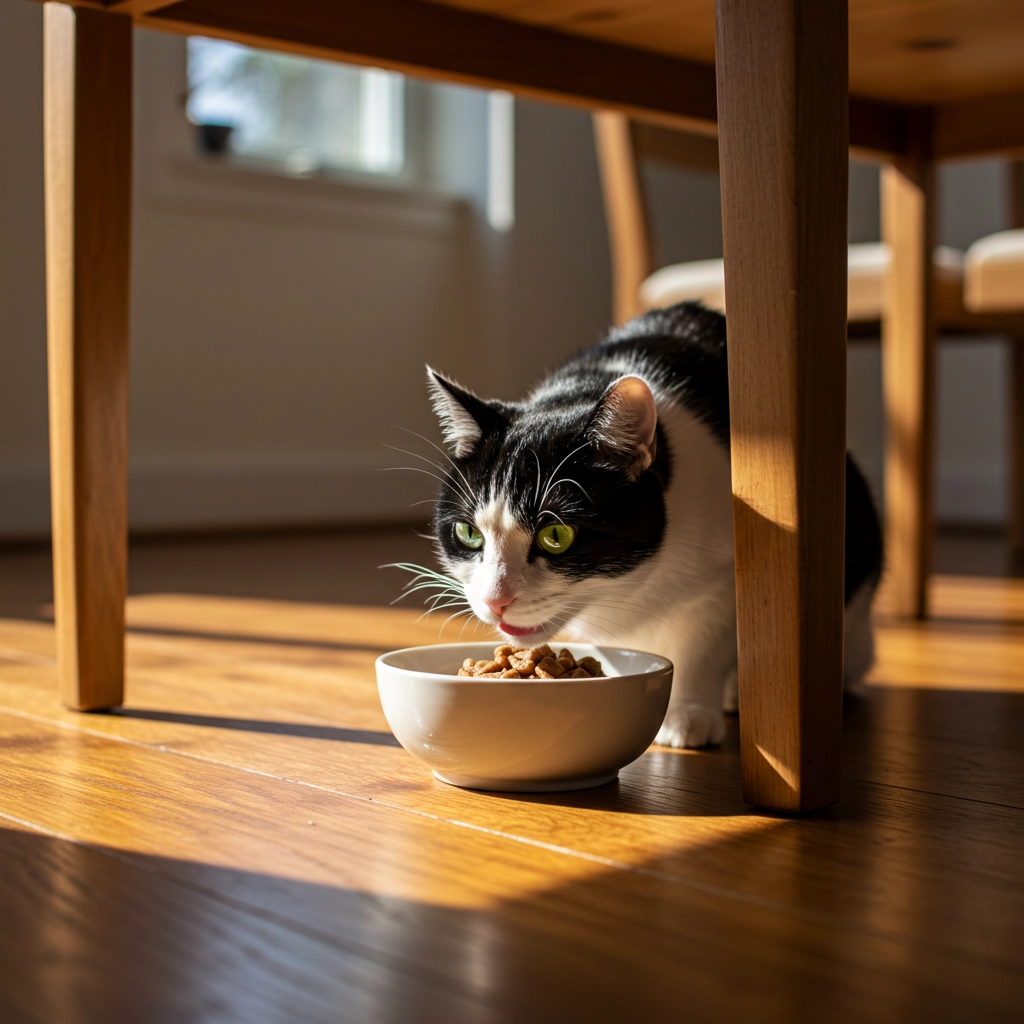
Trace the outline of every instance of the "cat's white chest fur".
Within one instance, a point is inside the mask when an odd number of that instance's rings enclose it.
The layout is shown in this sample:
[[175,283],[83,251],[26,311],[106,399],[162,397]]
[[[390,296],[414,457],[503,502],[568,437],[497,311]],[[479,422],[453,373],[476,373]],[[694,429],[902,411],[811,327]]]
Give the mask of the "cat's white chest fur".
[[672,459],[672,480],[665,494],[666,531],[659,551],[634,571],[604,585],[601,595],[579,610],[565,631],[581,640],[654,651],[671,659],[675,667],[672,702],[658,741],[677,746],[697,746],[720,741],[724,731],[723,698],[727,685],[735,676],[736,653],[731,482],[728,454],[694,416],[670,402],[659,402],[659,421],[667,436]]

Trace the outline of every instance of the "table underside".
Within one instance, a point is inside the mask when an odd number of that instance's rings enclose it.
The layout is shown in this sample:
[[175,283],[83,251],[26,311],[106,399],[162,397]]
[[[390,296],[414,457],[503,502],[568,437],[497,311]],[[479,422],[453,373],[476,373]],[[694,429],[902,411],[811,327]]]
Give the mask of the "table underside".
[[[395,68],[404,72],[514,90],[543,98],[621,109],[634,115],[713,133],[716,120],[714,61],[714,0],[446,0],[442,3],[419,0],[336,0],[328,5],[310,0],[126,0],[76,0],[78,5],[132,14],[137,24],[155,29],[213,36],[299,53]],[[1024,149],[1024,6],[1012,0],[909,0],[896,6],[887,0],[850,0],[850,144],[857,150],[884,155],[911,152],[918,144],[920,119],[932,121],[933,153],[939,158]]]

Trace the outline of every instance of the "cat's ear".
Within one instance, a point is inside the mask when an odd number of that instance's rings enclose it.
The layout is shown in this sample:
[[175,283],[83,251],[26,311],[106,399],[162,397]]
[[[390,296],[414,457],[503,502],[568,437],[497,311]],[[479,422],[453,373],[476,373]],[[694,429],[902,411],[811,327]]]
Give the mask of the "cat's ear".
[[657,411],[654,397],[648,384],[640,377],[629,375],[614,381],[606,390],[588,430],[588,437],[611,461],[622,466],[634,480],[651,465],[654,459],[656,444]]
[[456,457],[463,458],[470,454],[481,438],[500,423],[501,415],[494,407],[455,382],[427,366],[428,388],[432,405],[440,421],[445,442],[451,446]]

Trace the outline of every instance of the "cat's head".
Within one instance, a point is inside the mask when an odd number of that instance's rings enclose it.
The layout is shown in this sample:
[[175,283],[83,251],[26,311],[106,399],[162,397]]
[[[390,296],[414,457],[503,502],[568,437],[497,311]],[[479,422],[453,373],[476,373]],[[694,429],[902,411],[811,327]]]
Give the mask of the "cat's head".
[[593,375],[548,385],[520,404],[485,400],[430,369],[427,381],[451,456],[433,518],[439,554],[447,572],[461,583],[476,617],[510,636],[546,640],[585,607],[613,600],[617,581],[642,566],[660,548],[665,526],[664,490],[670,469],[650,386],[638,376]]

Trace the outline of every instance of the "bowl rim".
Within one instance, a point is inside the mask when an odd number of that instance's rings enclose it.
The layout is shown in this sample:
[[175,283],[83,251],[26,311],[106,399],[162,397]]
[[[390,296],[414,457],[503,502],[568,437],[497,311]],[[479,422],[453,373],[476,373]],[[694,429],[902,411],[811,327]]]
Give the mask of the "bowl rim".
[[[645,671],[611,676],[594,677],[587,679],[553,679],[533,678],[513,680],[475,677],[406,668],[386,663],[386,658],[420,650],[464,648],[476,644],[486,644],[493,648],[489,641],[465,641],[456,643],[416,645],[387,652],[375,658],[375,673],[382,665],[389,670],[411,674],[431,680],[441,680],[463,684],[499,684],[503,683],[522,684],[543,684],[549,687],[552,683],[573,684],[587,684],[604,681],[641,678],[669,671],[674,672],[674,665],[668,658],[653,652],[636,649],[586,643],[585,646],[617,653],[644,654],[655,659],[659,663]],[[577,643],[568,640],[567,644]]]

